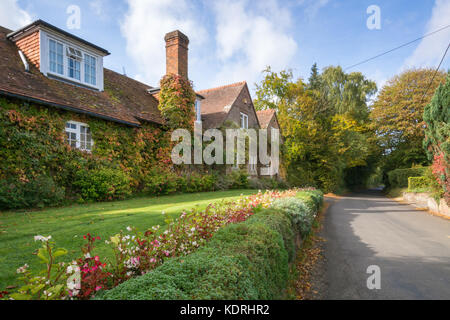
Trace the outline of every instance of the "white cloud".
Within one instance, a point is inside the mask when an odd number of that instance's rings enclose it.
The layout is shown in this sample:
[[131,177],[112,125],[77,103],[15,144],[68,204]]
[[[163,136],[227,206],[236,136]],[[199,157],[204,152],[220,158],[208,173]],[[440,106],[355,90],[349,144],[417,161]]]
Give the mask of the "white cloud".
[[213,5],[213,9],[216,21],[217,56],[221,63],[221,67],[215,78],[213,84],[218,85],[245,80],[252,86],[259,78],[263,69],[270,65],[276,71],[287,67],[297,51],[297,44],[288,31],[291,24],[291,17],[289,11],[281,7],[276,0],[257,3],[244,0],[228,0],[217,2]]
[[0,0],[0,25],[7,28],[14,30],[18,29],[32,22],[32,16],[24,10],[19,7],[16,0]]
[[[403,69],[414,67],[437,67],[437,66],[442,58],[444,51],[449,44],[450,34],[450,27],[444,30],[428,37],[422,40],[411,56],[406,59],[402,68]],[[450,1],[446,0],[436,0],[435,4],[433,8],[431,18],[427,24],[425,33],[429,33],[448,25],[450,14]]]
[[190,48],[200,45],[205,37],[205,32],[203,27],[198,24],[194,14],[195,10],[186,0],[127,0],[129,8],[121,24],[121,30],[123,35],[126,39],[126,46],[127,53],[134,61],[139,71],[135,77],[139,80],[154,86],[157,86],[161,78],[165,73],[165,48],[164,35],[169,32],[178,29],[187,35],[191,39]]

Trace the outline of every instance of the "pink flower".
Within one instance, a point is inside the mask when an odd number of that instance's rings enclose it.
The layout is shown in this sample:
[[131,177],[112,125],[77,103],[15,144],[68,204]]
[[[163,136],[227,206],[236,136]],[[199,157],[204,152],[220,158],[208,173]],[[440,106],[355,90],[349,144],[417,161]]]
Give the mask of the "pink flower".
[[98,291],[103,288],[100,286],[96,286],[95,291]]

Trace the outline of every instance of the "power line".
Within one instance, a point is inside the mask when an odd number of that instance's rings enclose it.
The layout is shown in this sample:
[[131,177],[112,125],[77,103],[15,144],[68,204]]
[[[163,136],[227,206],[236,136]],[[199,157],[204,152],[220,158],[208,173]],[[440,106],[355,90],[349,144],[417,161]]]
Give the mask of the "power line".
[[422,97],[420,104],[422,104],[427,92],[431,86],[434,80],[436,75],[440,68],[448,52],[450,47],[450,43],[449,43],[439,64],[433,75],[433,76]]
[[441,31],[450,27],[450,24],[446,26],[441,28],[437,30],[427,34],[423,35],[423,36],[392,49],[382,53],[370,58],[350,66],[344,69],[344,71],[355,67],[375,59],[385,55],[399,49],[409,45],[425,38]]

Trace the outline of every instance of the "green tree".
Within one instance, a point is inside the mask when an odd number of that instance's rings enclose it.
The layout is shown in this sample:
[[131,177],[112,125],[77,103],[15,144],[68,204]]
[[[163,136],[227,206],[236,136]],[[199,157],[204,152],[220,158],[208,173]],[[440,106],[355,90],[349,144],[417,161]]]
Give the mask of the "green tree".
[[[324,74],[318,74],[317,66],[313,66],[311,77],[307,85],[300,79],[294,81],[292,71],[283,71],[279,73],[272,72],[270,68],[265,70],[265,78],[257,88],[255,103],[259,109],[271,108],[277,110],[284,140],[283,156],[287,170],[289,181],[299,185],[310,185],[319,187],[327,191],[334,191],[341,186],[344,180],[344,172],[346,168],[366,165],[365,159],[369,156],[370,149],[367,110],[368,97],[376,90],[375,84],[367,80],[360,74],[345,74],[340,67],[332,67],[326,68]],[[340,92],[335,91],[340,87]]]
[[377,134],[381,148],[383,149],[386,156],[384,166],[386,171],[397,168],[406,167],[416,164],[427,164],[428,162],[424,149],[422,147],[422,142],[424,138],[424,126],[423,115],[425,106],[430,102],[434,92],[440,83],[445,80],[445,73],[438,72],[429,88],[430,82],[433,78],[435,71],[431,69],[412,69],[404,72],[388,81],[381,91],[373,105],[370,116],[372,120],[373,128]]
[[425,138],[423,144],[428,156],[428,159],[433,161],[433,172],[443,189],[447,203],[450,203],[450,72],[448,72],[445,84],[441,84],[436,91],[430,103],[425,108],[423,119],[426,124],[425,133]]

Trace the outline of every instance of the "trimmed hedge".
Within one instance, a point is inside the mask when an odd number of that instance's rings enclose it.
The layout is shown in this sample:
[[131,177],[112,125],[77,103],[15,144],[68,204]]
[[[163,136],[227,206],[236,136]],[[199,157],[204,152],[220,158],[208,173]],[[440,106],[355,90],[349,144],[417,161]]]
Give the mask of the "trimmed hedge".
[[408,191],[411,192],[422,192],[426,190],[431,190],[432,181],[430,181],[429,177],[425,176],[421,177],[412,177],[408,178]]
[[424,176],[429,168],[427,167],[418,167],[416,168],[398,169],[388,172],[388,176],[389,186],[392,188],[404,188],[408,187],[408,178],[413,177],[419,177]]
[[[206,245],[188,256],[171,259],[148,274],[126,281],[117,287],[108,291],[100,292],[94,299],[103,300],[182,300],[188,299],[209,300],[221,299],[228,300],[235,300],[276,299],[280,298],[288,280],[289,261],[293,259],[295,251],[295,240],[293,216],[289,214],[285,210],[263,209],[245,222],[229,225],[219,230]],[[304,207],[321,205],[317,202],[321,197],[320,193],[309,192],[299,194],[297,201],[303,203],[307,200],[308,204],[304,204]]]

